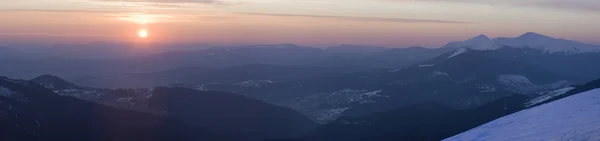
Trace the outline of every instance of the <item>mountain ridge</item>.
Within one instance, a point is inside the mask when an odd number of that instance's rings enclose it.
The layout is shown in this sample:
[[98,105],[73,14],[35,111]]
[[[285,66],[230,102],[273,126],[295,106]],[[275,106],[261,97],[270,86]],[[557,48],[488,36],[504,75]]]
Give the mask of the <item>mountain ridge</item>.
[[451,42],[441,48],[467,48],[479,50],[495,50],[504,47],[522,48],[526,47],[533,48],[541,50],[546,53],[553,54],[555,53],[572,54],[594,52],[600,52],[600,45],[587,44],[569,40],[556,38],[541,34],[533,32],[528,32],[516,37],[512,38],[504,37],[500,37],[492,39],[484,35],[479,35],[473,38],[463,41],[459,41]]
[[250,141],[244,138],[235,136],[213,134],[197,127],[189,126],[180,121],[170,117],[114,108],[91,102],[80,100],[73,97],[61,96],[53,92],[34,82],[23,80],[10,79],[5,77],[0,77],[0,140],[7,141],[23,141],[54,140],[75,141],[79,140],[98,141],[114,140],[147,141],[187,141],[207,139],[219,141]]
[[58,85],[53,82],[72,84],[58,77],[49,75],[43,75],[35,79],[39,81],[22,81],[25,83],[42,85],[47,91],[56,93],[63,96],[75,98],[116,108],[167,116],[172,117],[192,126],[198,126],[206,128],[209,131],[217,133],[241,135],[258,140],[270,138],[285,138],[297,136],[319,125],[317,123],[290,108],[274,105],[255,99],[232,93],[212,91],[200,91],[193,89],[178,87],[156,87],[152,89],[101,89],[86,87],[82,87],[74,85],[69,87],[53,87]]

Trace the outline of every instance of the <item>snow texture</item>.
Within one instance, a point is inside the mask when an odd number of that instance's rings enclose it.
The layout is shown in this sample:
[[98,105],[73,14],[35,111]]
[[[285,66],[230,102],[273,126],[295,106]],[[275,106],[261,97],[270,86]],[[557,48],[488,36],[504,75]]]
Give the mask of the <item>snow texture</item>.
[[574,140],[581,141],[596,141],[600,140],[600,89],[595,89],[590,91],[584,92],[546,104],[512,114],[495,120],[470,130],[446,139],[443,141],[536,141],[545,140],[568,141]]
[[446,59],[449,59],[453,57],[457,56],[466,52],[467,52],[467,49],[465,48],[460,48],[456,50],[452,53],[454,54],[452,54]]
[[390,96],[380,94],[384,91],[380,90],[356,90],[348,88],[337,91],[331,92],[327,92],[319,93],[299,98],[294,102],[288,105],[287,106],[292,108],[303,113],[319,122],[325,123],[334,120],[343,115],[343,112],[349,109],[352,109],[355,104],[372,104],[377,103],[377,100],[382,99],[389,98]]
[[207,83],[196,85],[196,90],[200,91],[204,91],[209,90],[205,88],[206,85],[221,84],[217,82],[209,82],[211,83]]
[[338,117],[345,111],[351,108],[347,107],[343,107],[345,108],[337,108],[328,110],[320,114],[316,119],[320,121],[325,121],[332,120]]
[[480,92],[488,93],[486,92],[495,92],[496,90],[497,89],[491,86],[485,85],[478,85],[478,90],[479,88]]
[[[348,99],[349,102],[363,101],[365,99],[375,97],[390,97],[386,95],[379,95],[380,92],[382,92],[382,90],[375,90],[377,91],[373,91],[364,93],[355,94],[351,95]],[[370,103],[375,103],[374,101]],[[368,101],[367,103],[369,103]]]
[[439,71],[435,70],[437,71],[433,71],[432,74],[429,75],[429,79],[433,79],[431,80],[438,78],[444,78],[444,77],[448,79],[457,83],[462,83],[452,78],[447,72],[443,72]]
[[557,39],[536,33],[530,32],[520,36],[516,38],[499,38],[494,40],[498,43],[504,45],[517,48],[526,47],[533,48],[541,50],[546,53],[555,53],[562,52],[568,54],[582,53],[589,52],[600,52],[600,46],[594,45],[590,45],[562,39]]
[[448,73],[439,71],[433,71],[435,72],[431,72],[433,73],[429,75],[430,80],[431,79],[435,78],[439,76],[450,77]]
[[21,102],[25,102],[29,101],[27,97],[23,95],[17,93],[5,87],[1,86],[0,87],[0,95],[1,97],[10,98]]
[[249,81],[245,81],[234,84],[235,85],[239,86],[243,88],[254,87],[258,88],[265,87],[272,83],[274,83],[273,81],[267,80],[247,80]]
[[533,94],[541,91],[554,90],[563,88],[567,87],[572,84],[571,82],[567,81],[559,81],[549,84],[535,84],[530,81],[527,77],[520,75],[508,74],[510,75],[500,75],[498,78],[498,82],[506,87],[505,89],[512,92],[522,94]]
[[515,87],[529,87],[533,85],[534,85],[527,77],[520,75],[502,75],[498,77],[498,81],[502,84]]
[[98,90],[92,89],[87,89],[69,88],[71,89],[57,90],[52,91],[63,96],[69,96],[74,97],[80,99],[89,100],[93,101],[98,99],[103,95]]
[[388,70],[388,72],[391,72],[389,73],[394,72],[398,72],[404,69],[401,68],[399,69]]
[[460,41],[448,43],[445,47],[448,48],[468,48],[478,50],[494,50],[500,48],[500,46],[496,44],[493,40],[488,37],[484,35],[480,35],[478,36],[465,41]]
[[152,88],[148,90],[148,93],[147,93],[145,98],[147,99],[151,99],[153,96],[154,88]]
[[10,98],[11,97],[16,93],[11,90],[2,86],[0,86],[0,96],[6,97]]
[[515,38],[507,38],[503,37],[499,38],[491,39],[484,35],[480,35],[471,39],[464,41],[460,41],[448,43],[445,47],[450,48],[468,48],[478,50],[493,50],[498,49],[505,46],[509,47],[518,48],[523,48],[525,47],[537,49],[549,54],[560,53],[567,55],[581,53],[596,52],[600,52],[600,45],[591,45],[563,39],[559,39],[539,34],[537,33],[529,32]]
[[527,107],[532,106],[539,103],[543,102],[557,96],[559,96],[566,93],[567,92],[575,88],[573,87],[567,87],[565,88],[564,88],[547,92],[541,92],[541,95],[532,99],[526,103],[525,104]]
[[131,107],[131,106],[135,106],[135,103],[132,101],[136,98],[130,97],[122,97],[124,98],[119,98],[115,100],[115,102],[123,104],[125,104]]

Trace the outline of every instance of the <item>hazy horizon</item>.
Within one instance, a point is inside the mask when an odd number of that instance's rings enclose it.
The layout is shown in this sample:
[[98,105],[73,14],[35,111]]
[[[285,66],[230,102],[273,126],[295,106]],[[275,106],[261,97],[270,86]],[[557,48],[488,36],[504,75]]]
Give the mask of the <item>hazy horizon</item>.
[[[540,1],[494,0],[481,1],[465,0],[448,1],[426,0],[350,0],[344,1],[334,0],[312,1],[284,0],[59,0],[26,0],[18,1],[0,0],[0,19],[4,22],[0,23],[0,43],[15,43],[66,44],[96,42],[118,42],[148,44],[162,44],[175,43],[198,44],[214,43],[219,44],[268,44],[291,43],[310,46],[328,46],[344,44],[374,45],[392,47],[409,47],[413,46],[438,47],[452,41],[464,40],[483,33],[491,37],[515,37],[527,32],[535,32],[558,38],[573,40],[593,44],[600,44],[599,33],[594,31],[600,31],[600,13],[599,2],[588,0],[561,1],[557,0]],[[137,37],[139,30],[147,30],[148,38]]]

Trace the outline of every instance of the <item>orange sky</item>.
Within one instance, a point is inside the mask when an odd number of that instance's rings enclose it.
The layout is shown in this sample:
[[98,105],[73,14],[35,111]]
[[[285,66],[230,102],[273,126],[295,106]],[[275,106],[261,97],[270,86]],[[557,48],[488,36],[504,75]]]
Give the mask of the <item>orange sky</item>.
[[[531,31],[558,37],[592,43],[600,43],[600,9],[586,8],[584,4],[600,4],[594,1],[574,0],[572,6],[557,7],[544,3],[525,5],[509,0],[501,2],[493,0],[486,2],[466,0],[459,2],[438,2],[430,0],[323,0],[319,1],[305,0],[231,0],[223,1],[201,0],[22,0],[18,1],[8,0],[0,0],[0,42],[33,41],[79,42],[102,41],[137,42],[150,42],[230,43],[270,44],[275,43],[294,43],[306,45],[364,44],[403,47],[420,45],[431,47],[437,47],[454,40],[462,40],[480,34],[485,34],[492,37],[505,36],[514,36]],[[137,38],[137,33],[141,28],[149,31],[149,37],[145,39]]]

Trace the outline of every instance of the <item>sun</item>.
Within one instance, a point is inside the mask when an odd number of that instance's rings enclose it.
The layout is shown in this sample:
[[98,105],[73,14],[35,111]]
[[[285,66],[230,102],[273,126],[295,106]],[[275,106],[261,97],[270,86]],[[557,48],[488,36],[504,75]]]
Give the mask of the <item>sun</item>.
[[144,29],[140,30],[139,29],[138,36],[141,38],[146,38],[148,35],[148,31]]

